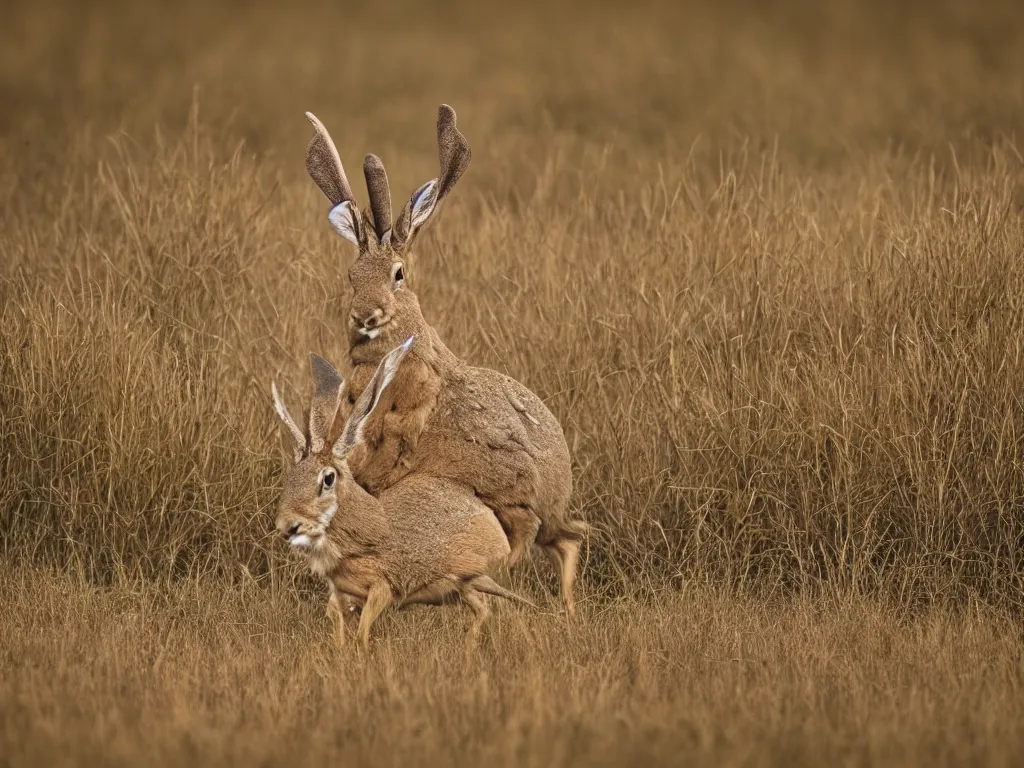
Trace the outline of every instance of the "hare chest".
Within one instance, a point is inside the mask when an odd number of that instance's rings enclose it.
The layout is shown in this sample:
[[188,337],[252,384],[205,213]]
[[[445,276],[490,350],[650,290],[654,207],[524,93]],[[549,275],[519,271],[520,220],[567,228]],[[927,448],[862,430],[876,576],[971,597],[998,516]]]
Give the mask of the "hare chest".
[[346,559],[337,564],[328,577],[335,590],[340,593],[356,598],[365,599],[372,584],[380,580],[382,576],[381,562],[375,557],[359,557]]

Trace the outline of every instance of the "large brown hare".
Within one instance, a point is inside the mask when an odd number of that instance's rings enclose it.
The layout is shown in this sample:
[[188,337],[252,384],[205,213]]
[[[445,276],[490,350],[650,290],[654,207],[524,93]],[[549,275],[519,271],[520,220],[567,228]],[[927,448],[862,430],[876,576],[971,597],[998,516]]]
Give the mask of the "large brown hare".
[[441,174],[416,190],[393,223],[389,185],[382,162],[375,155],[366,155],[364,169],[372,214],[359,211],[333,141],[319,119],[307,112],[316,132],[306,151],[307,171],[332,204],[328,217],[334,229],[358,248],[358,256],[347,272],[353,293],[348,320],[349,358],[352,369],[338,418],[343,419],[364,390],[383,356],[397,343],[415,334],[418,340],[379,409],[366,423],[365,449],[354,454],[350,465],[357,482],[376,496],[412,472],[450,480],[473,488],[477,497],[492,510],[506,532],[510,546],[508,566],[515,564],[533,541],[550,553],[560,572],[563,599],[568,614],[574,613],[573,588],[586,523],[568,517],[572,480],[569,450],[560,425],[541,399],[517,381],[494,370],[470,366],[450,351],[423,317],[417,298],[407,283],[405,262],[414,239],[470,164],[470,145],[457,129],[455,111],[443,104],[436,119]]
[[326,578],[332,590],[327,610],[335,622],[339,641],[343,642],[353,608],[361,608],[357,634],[366,647],[373,622],[389,604],[440,603],[452,595],[460,598],[475,614],[468,637],[472,647],[488,614],[487,594],[528,602],[495,583],[487,573],[505,558],[510,550],[505,534],[490,510],[468,489],[450,481],[418,474],[410,475],[375,498],[354,481],[346,459],[362,441],[368,417],[374,412],[412,345],[412,338],[383,357],[339,432],[331,431],[340,404],[343,381],[333,366],[322,357],[311,355],[315,392],[309,411],[308,433],[298,428],[273,385],[274,407],[295,442],[295,463],[286,476],[278,507],[277,528],[292,546],[306,554],[313,572]]

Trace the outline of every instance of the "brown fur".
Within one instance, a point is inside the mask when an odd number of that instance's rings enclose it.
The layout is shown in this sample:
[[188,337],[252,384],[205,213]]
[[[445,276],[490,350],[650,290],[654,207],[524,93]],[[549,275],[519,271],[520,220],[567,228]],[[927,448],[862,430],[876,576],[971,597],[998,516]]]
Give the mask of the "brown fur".
[[[408,347],[399,347],[382,360],[338,436],[329,437],[319,430],[320,421],[311,414],[308,437],[299,446],[301,453],[286,478],[278,506],[277,527],[289,542],[306,550],[312,570],[327,578],[333,592],[327,608],[342,641],[360,606],[358,634],[365,646],[374,620],[388,605],[439,604],[456,595],[475,613],[468,638],[472,644],[489,612],[486,594],[522,600],[493,583],[487,573],[506,558],[510,549],[503,531],[490,509],[478,500],[470,488],[453,481],[421,474],[411,474],[374,497],[354,481],[346,459],[363,438],[361,427],[375,407],[383,402],[388,382],[398,369]],[[336,409],[342,381],[327,361],[314,356],[312,364],[320,406]],[[293,436],[300,432],[277,397],[277,411]],[[333,471],[332,483],[328,486],[323,478]]]
[[[420,189],[406,205],[390,234],[363,222],[358,240],[359,256],[347,273],[354,292],[348,319],[349,356],[353,371],[344,391],[338,420],[344,420],[383,356],[398,343],[414,333],[419,341],[390,390],[386,404],[367,422],[365,447],[351,458],[355,480],[372,494],[381,494],[413,472],[445,479],[470,489],[497,517],[510,540],[509,566],[515,563],[534,540],[548,551],[560,572],[563,597],[568,613],[574,612],[573,591],[580,542],[588,527],[567,515],[572,483],[570,456],[561,426],[539,397],[515,380],[494,370],[471,367],[452,353],[424,319],[417,298],[404,280],[404,257],[418,230],[469,165],[469,146],[455,127],[455,112],[443,104],[438,115],[438,138],[441,172],[435,183],[436,200],[417,224],[414,208]],[[390,211],[390,200],[384,203],[383,167],[375,157],[366,165],[374,171],[371,195],[374,212]]]

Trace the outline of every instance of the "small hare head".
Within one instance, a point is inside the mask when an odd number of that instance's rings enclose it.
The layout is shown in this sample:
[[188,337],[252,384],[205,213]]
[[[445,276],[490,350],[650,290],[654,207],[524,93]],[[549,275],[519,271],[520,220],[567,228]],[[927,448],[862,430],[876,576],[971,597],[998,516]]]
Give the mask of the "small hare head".
[[305,434],[293,420],[272,382],[272,393],[276,412],[295,441],[295,463],[287,473],[278,506],[276,527],[292,547],[315,551],[322,549],[329,525],[355,484],[347,463],[347,456],[361,441],[365,422],[379,401],[382,393],[394,377],[402,360],[413,344],[414,338],[410,337],[381,360],[370,382],[356,403],[340,434],[333,440],[328,438],[339,407],[343,380],[331,363],[315,354],[310,355],[315,389],[309,412],[308,430]]
[[406,258],[415,237],[471,163],[471,152],[468,142],[456,128],[456,113],[447,104],[438,108],[437,129],[440,166],[439,176],[418,187],[393,224],[388,178],[381,160],[372,154],[366,156],[363,167],[373,216],[359,212],[337,151],[326,129],[313,114],[305,113],[316,130],[306,152],[307,171],[333,205],[328,216],[334,230],[357,246],[360,253],[348,272],[353,294],[349,315],[349,340],[352,347],[378,339],[382,348],[390,348],[399,339],[422,330],[423,320],[416,297],[406,286],[407,269]]

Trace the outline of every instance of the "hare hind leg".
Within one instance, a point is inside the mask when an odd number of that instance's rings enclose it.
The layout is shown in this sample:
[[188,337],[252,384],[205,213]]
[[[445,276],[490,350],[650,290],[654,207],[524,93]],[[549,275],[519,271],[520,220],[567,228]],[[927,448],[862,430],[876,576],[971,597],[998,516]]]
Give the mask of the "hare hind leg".
[[478,591],[471,583],[463,582],[459,587],[459,592],[462,600],[473,612],[474,616],[466,637],[466,652],[473,650],[477,645],[482,625],[490,615],[490,610],[487,599],[484,594]]
[[505,506],[496,511],[496,515],[507,536],[510,550],[506,560],[507,567],[511,568],[521,559],[523,555],[536,538],[541,522],[537,515],[527,507],[521,506]]
[[561,585],[561,595],[567,613],[570,617],[575,615],[575,605],[573,595],[574,584],[576,579],[580,547],[581,543],[579,539],[570,537],[559,537],[549,544],[545,545],[545,549],[549,554],[559,570]]

